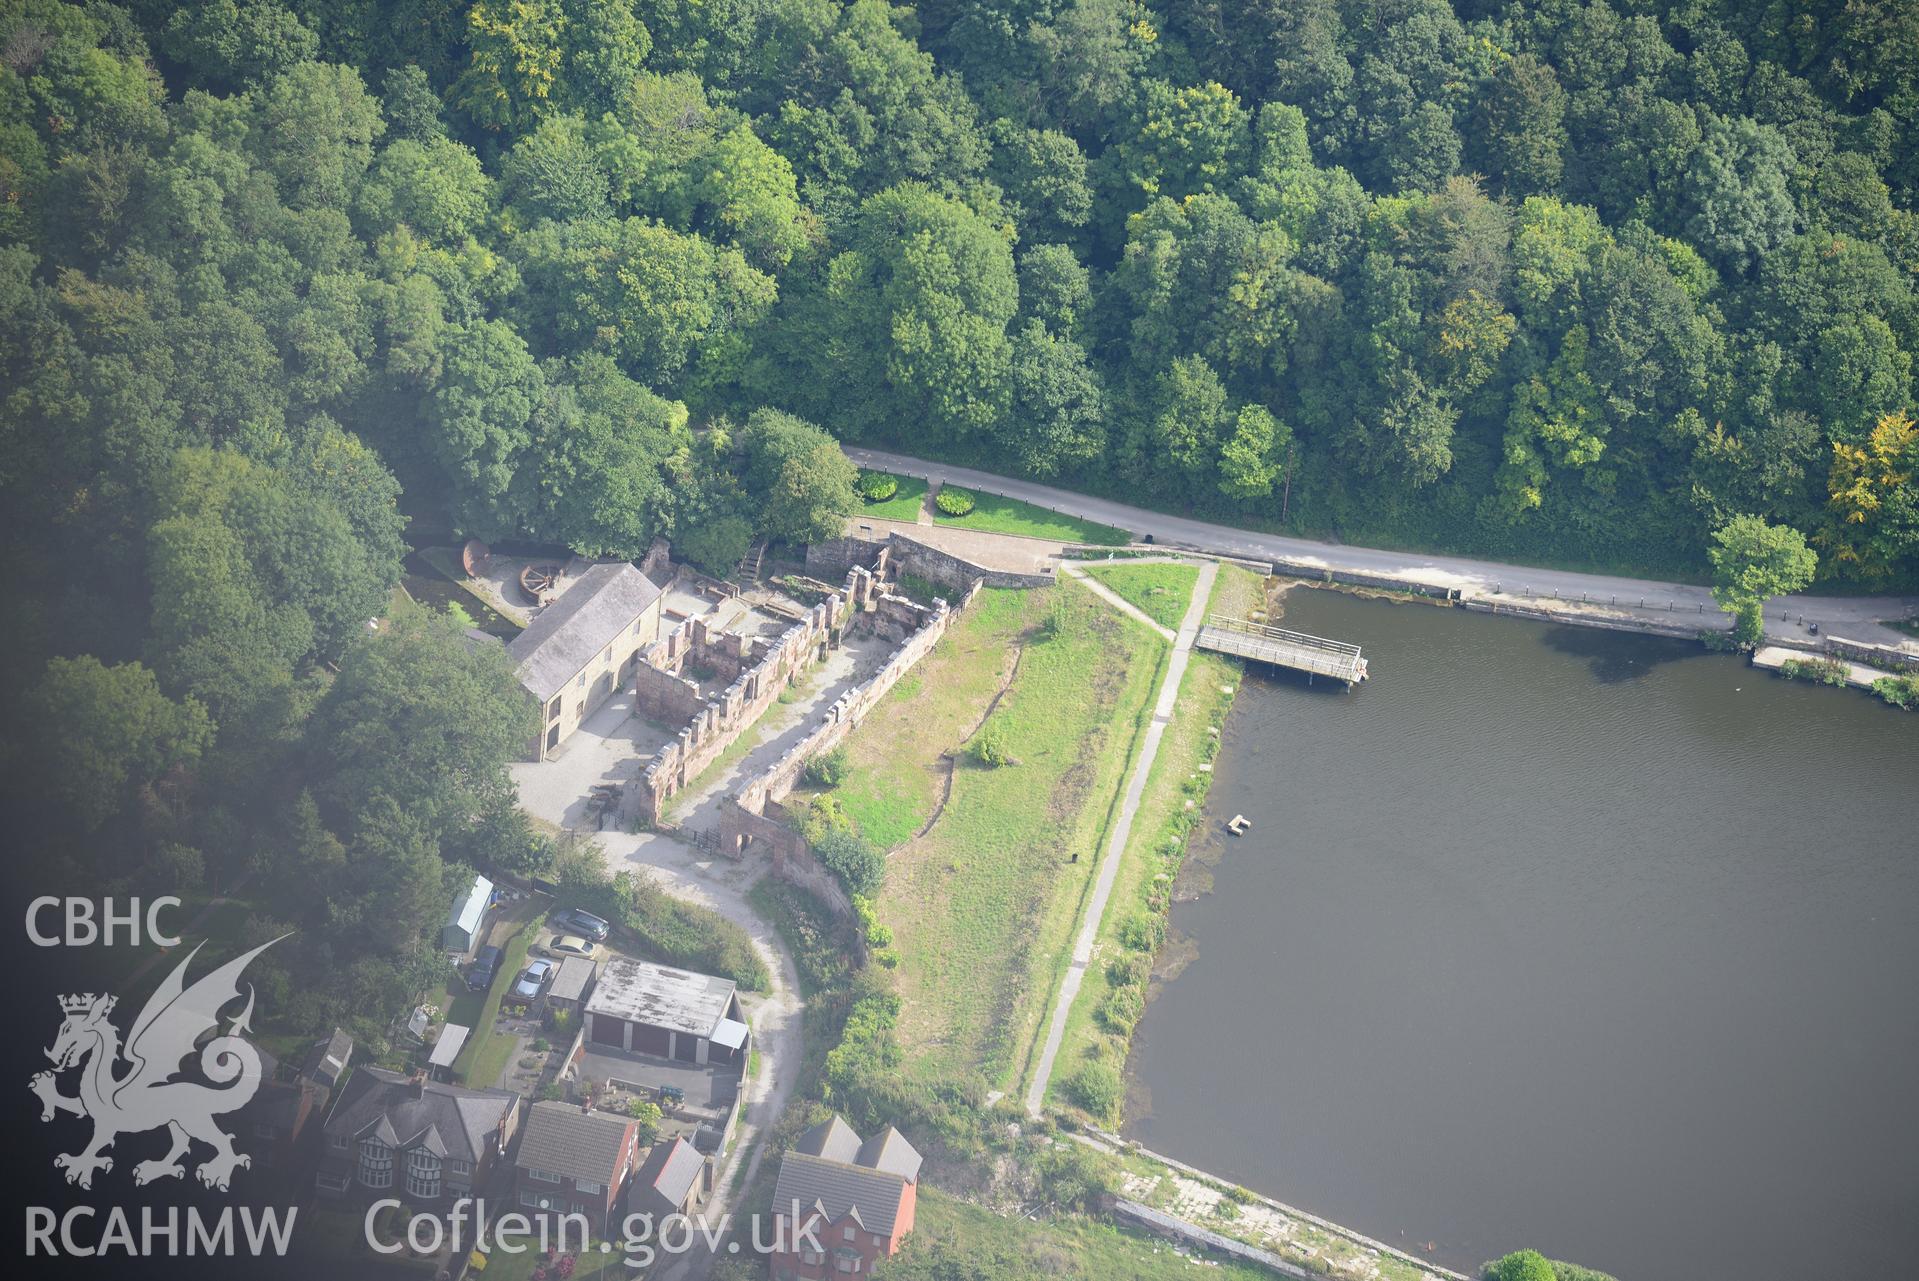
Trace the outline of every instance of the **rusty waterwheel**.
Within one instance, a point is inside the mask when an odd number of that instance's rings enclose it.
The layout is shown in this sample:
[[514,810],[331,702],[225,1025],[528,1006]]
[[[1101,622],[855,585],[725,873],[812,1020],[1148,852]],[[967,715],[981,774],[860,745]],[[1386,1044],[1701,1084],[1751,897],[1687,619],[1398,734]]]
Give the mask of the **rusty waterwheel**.
[[558,583],[561,573],[561,567],[554,564],[529,564],[521,570],[519,577],[520,586],[530,599],[542,603],[551,595]]

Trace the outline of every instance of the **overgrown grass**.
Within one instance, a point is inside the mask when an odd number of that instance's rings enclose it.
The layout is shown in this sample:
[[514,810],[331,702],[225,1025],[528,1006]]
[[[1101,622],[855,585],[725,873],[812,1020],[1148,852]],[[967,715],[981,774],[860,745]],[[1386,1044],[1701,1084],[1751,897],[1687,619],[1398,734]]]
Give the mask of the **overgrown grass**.
[[[1138,952],[1121,939],[1126,927],[1143,919],[1162,920],[1169,905],[1171,884],[1183,860],[1188,834],[1203,813],[1211,775],[1200,767],[1214,759],[1220,738],[1213,731],[1223,724],[1242,675],[1236,663],[1225,656],[1194,650],[1182,681],[1172,721],[1161,740],[1157,760],[1147,783],[1096,940],[1093,959],[1071,1009],[1047,1098],[1056,1102],[1064,1098],[1060,1087],[1090,1060],[1102,1057],[1122,1063],[1131,1033],[1103,1019],[1118,988],[1143,986],[1134,982],[1115,983],[1108,963],[1131,954],[1150,966],[1151,954]],[[1232,565],[1221,565],[1207,609],[1243,616],[1260,600],[1260,580],[1256,575]],[[1119,972],[1129,980],[1138,976],[1123,963]]]
[[[989,718],[1014,762],[997,770],[957,763],[949,801],[934,827],[892,854],[878,905],[880,918],[894,930],[902,1008],[898,1034],[913,1069],[931,1074],[977,1070],[990,1082],[1006,1085],[1034,1039],[1053,975],[1064,962],[1076,914],[1095,870],[1097,851],[1147,714],[1164,642],[1072,583],[1015,599],[1022,650],[1017,673]],[[953,708],[941,748],[957,752],[991,693],[971,714]],[[887,724],[869,720],[854,737],[880,738],[893,753]],[[909,739],[925,752],[929,739],[917,734]],[[882,811],[898,828],[899,810]],[[908,819],[929,810],[906,809]]]
[[893,497],[879,502],[864,503],[855,511],[857,516],[909,522],[916,521],[921,511],[928,485],[924,479],[897,475],[898,487]]
[[946,777],[941,755],[957,749],[978,723],[1015,660],[1013,650],[1021,631],[1030,625],[1025,592],[1001,589],[984,591],[957,617],[935,650],[898,682],[848,741],[848,772],[836,795],[868,841],[882,849],[893,849],[911,838],[933,813]]
[[614,926],[608,941],[616,949],[670,966],[731,978],[747,991],[768,991],[771,978],[747,931],[711,908],[668,894],[652,877],[626,870],[608,875],[596,843],[589,840],[562,840],[550,876],[561,888],[555,899],[558,906],[581,907],[608,920]]
[[849,925],[836,919],[818,898],[805,890],[768,875],[753,884],[747,898],[757,912],[773,926],[794,958],[802,997],[809,998],[843,981],[848,969],[847,951],[851,933]]
[[1023,501],[976,491],[975,509],[963,517],[954,517],[935,511],[934,518],[938,524],[1065,541],[1121,546],[1130,542],[1130,534],[1114,527],[1055,512]]
[[1177,630],[1187,609],[1199,571],[1195,564],[1139,564],[1116,562],[1084,564],[1084,571],[1163,626]]
[[[1194,1270],[1197,1265],[1176,1255],[1169,1244],[1086,1216],[1071,1215],[1044,1222],[996,1213],[929,1187],[921,1187],[917,1206],[915,1230],[895,1265],[882,1264],[874,1270],[874,1277],[936,1275],[923,1268],[929,1255],[965,1259],[973,1270],[965,1275],[1005,1277],[1047,1277],[1059,1281],[1158,1281]],[[1270,1281],[1270,1272],[1222,1258],[1207,1261],[1206,1276],[1235,1281]]]

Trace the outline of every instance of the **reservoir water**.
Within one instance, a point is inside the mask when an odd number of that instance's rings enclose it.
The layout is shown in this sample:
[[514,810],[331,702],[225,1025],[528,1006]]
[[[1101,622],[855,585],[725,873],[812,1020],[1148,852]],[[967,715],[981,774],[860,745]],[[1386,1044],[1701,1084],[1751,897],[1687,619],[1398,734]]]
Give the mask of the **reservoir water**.
[[1919,719],[1859,694],[1784,681],[1694,645],[1298,589],[1286,598],[1284,626],[1364,644],[1374,680],[1357,690],[1249,675],[1227,726],[1210,799],[1209,830],[1238,811],[1255,821],[1249,836],[1200,841],[1198,897],[1174,906],[1169,978],[1158,983],[1133,1045],[1128,1134],[1146,1145],[1459,1270],[1526,1246],[1634,1281],[1756,1281],[1919,1276]]

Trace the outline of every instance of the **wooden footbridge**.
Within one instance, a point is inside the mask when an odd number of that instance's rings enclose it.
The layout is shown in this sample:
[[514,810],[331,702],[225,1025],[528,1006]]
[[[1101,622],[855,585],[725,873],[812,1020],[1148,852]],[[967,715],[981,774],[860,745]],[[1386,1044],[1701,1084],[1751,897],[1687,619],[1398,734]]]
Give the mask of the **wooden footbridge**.
[[1194,640],[1197,647],[1304,672],[1312,676],[1326,676],[1352,684],[1368,679],[1367,663],[1358,645],[1336,641],[1215,614],[1207,617]]

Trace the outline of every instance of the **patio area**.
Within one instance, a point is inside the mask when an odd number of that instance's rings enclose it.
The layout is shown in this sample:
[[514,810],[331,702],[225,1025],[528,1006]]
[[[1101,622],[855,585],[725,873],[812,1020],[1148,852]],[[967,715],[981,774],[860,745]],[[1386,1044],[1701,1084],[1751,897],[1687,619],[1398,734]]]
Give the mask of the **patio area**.
[[521,803],[530,813],[569,828],[596,825],[588,818],[595,784],[623,784],[666,744],[674,740],[678,731],[635,716],[631,686],[615,690],[545,762],[511,762],[509,769],[519,789]]

